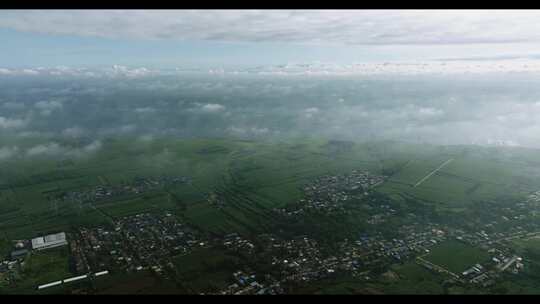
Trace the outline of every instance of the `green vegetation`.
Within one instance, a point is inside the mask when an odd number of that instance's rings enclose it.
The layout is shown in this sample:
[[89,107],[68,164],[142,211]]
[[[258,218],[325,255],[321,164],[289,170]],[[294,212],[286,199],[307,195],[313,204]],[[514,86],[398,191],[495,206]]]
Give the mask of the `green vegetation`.
[[208,290],[217,291],[222,289],[231,283],[231,274],[241,267],[243,261],[237,256],[229,254],[224,251],[202,248],[187,255],[176,257],[175,260],[177,267],[177,273],[181,280],[184,289],[191,290]]
[[[351,204],[345,214],[326,214],[313,212],[299,221],[287,221],[277,215],[273,210],[296,204],[302,197],[302,186],[320,175],[346,173],[353,169],[363,169],[388,176],[388,180],[377,188],[373,196],[379,204],[390,201],[399,215],[376,227],[387,236],[406,222],[424,218],[436,219],[442,223],[482,221],[477,215],[490,202],[509,204],[522,199],[540,184],[540,176],[529,169],[530,164],[540,161],[538,155],[521,148],[512,148],[513,154],[504,149],[496,150],[477,147],[451,146],[447,147],[423,146],[393,142],[355,143],[336,150],[324,140],[307,140],[297,143],[241,141],[214,139],[180,140],[161,139],[145,142],[125,138],[104,140],[104,148],[92,157],[63,160],[49,158],[4,162],[0,174],[0,252],[5,256],[11,249],[11,239],[25,239],[60,231],[68,231],[71,227],[100,225],[116,218],[138,213],[168,210],[205,234],[222,235],[233,232],[246,236],[278,231],[286,235],[304,234],[317,239],[329,241],[357,236],[359,232],[373,229],[365,221],[374,214],[363,200]],[[383,291],[389,293],[443,293],[439,277],[412,262],[393,267],[388,280],[372,285],[370,291],[358,286],[346,279],[330,289],[321,288],[317,292],[327,293]],[[190,278],[184,289],[216,289],[224,285],[238,260],[224,253],[206,252],[202,250],[189,256],[178,257],[179,275]],[[71,200],[53,202],[53,196],[72,191],[84,191],[99,185],[129,182],[136,177],[157,177],[162,175],[190,177],[191,182],[152,190],[142,194],[124,195],[81,206]],[[37,285],[71,276],[67,267],[67,255],[63,250],[32,254],[21,272],[25,279],[20,288],[33,288]],[[450,240],[435,247],[424,259],[458,273],[489,258],[483,250]],[[416,187],[412,186],[451,157],[454,161]],[[536,258],[534,245],[522,245],[524,254]],[[140,278],[142,286],[159,284],[152,278]],[[406,217],[413,212],[418,218]],[[517,290],[506,285],[507,290]]]
[[[5,181],[0,190],[0,227],[9,239],[31,237],[52,231],[67,229],[72,225],[102,223],[108,220],[104,213],[114,217],[145,211],[171,209],[202,229],[217,233],[233,231],[249,231],[268,228],[273,220],[269,210],[291,204],[301,198],[300,186],[321,174],[345,172],[353,168],[367,169],[376,173],[382,171],[392,175],[378,190],[400,201],[405,197],[443,214],[447,212],[463,214],[471,203],[498,197],[503,194],[519,197],[536,182],[535,176],[522,176],[524,171],[514,163],[499,161],[483,157],[482,148],[449,147],[444,149],[428,146],[419,151],[417,146],[390,142],[355,144],[343,151],[330,151],[325,141],[307,141],[295,144],[221,140],[156,140],[146,143],[125,139],[111,139],[105,142],[104,150],[92,158],[74,159],[67,165],[60,166],[58,160],[48,159],[6,162],[1,173]],[[165,174],[189,176],[194,182],[190,185],[182,185],[169,189],[159,190],[136,197],[119,198],[96,204],[98,211],[86,206],[80,208],[72,202],[62,202],[55,208],[48,198],[51,194],[89,188],[106,182],[115,183],[128,181],[137,176],[156,176]],[[456,159],[417,188],[412,185],[450,157]],[[225,201],[225,207],[219,210],[205,201],[211,193],[219,193]]]
[[425,259],[435,264],[445,268],[454,273],[459,274],[477,263],[481,263],[485,262],[490,258],[487,252],[481,249],[457,241],[451,240],[440,244],[433,248],[430,253],[423,257]]
[[158,277],[148,271],[140,271],[140,272],[128,274],[112,273],[106,276],[100,277],[94,281],[94,287],[97,291],[97,294],[113,294],[117,295],[142,294],[176,294],[180,291],[186,292],[172,282]]
[[61,286],[52,287],[48,290],[38,291],[37,286],[68,278],[74,275],[70,274],[68,262],[69,258],[67,247],[61,247],[52,249],[44,251],[33,251],[25,260],[24,264],[21,265],[20,273],[19,274],[22,279],[14,287],[4,290],[8,293],[41,293],[61,290]]
[[386,293],[397,294],[440,294],[445,293],[441,284],[445,278],[445,276],[430,271],[412,261],[401,265],[394,265],[387,275],[383,275],[383,287]]

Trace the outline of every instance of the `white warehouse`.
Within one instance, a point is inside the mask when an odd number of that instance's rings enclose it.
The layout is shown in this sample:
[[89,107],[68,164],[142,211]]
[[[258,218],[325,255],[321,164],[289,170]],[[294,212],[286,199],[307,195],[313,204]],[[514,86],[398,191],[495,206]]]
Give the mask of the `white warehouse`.
[[39,237],[32,239],[32,249],[36,250],[40,250],[52,248],[60,246],[67,245],[66,235],[64,232],[60,232],[60,233],[48,235],[41,237]]

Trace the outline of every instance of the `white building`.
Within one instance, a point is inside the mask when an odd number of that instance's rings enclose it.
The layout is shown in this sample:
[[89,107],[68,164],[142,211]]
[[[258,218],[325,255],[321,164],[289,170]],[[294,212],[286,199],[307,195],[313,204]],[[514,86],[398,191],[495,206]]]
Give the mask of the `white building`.
[[60,246],[67,245],[67,243],[66,236],[64,232],[60,232],[60,233],[48,235],[41,237],[39,237],[32,239],[32,248],[35,250],[42,250],[56,247]]

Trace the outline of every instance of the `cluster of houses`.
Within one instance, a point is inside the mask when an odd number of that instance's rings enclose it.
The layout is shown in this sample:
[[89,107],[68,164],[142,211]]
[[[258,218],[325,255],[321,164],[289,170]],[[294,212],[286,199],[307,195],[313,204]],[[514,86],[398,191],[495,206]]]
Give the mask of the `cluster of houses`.
[[323,258],[318,243],[314,240],[304,237],[300,237],[288,240],[283,239],[271,234],[262,234],[257,236],[261,256],[263,256],[271,261],[272,273],[257,274],[246,267],[246,269],[239,269],[233,273],[231,278],[233,282],[217,294],[284,294],[289,284],[305,283],[314,280],[323,278],[334,272],[333,266],[336,266],[336,257]]
[[[235,233],[212,239],[207,239],[169,213],[157,214],[144,213],[118,219],[110,226],[77,229],[71,234],[69,243],[64,232],[16,242],[10,258],[0,263],[0,280],[14,280],[14,274],[32,250],[39,251],[69,244],[76,276],[65,280],[80,280],[103,274],[103,268],[130,273],[148,270],[167,279],[176,267],[174,257],[192,252],[195,248],[219,246],[247,255],[261,254],[271,263],[272,273],[257,274],[248,268],[238,270],[231,274],[231,283],[218,294],[278,294],[286,292],[289,286],[301,284],[330,277],[340,273],[346,273],[366,279],[370,279],[370,270],[413,259],[430,252],[432,247],[451,238],[488,251],[492,260],[482,264],[478,263],[456,275],[455,279],[461,282],[486,287],[493,285],[502,272],[519,273],[525,266],[522,258],[514,254],[508,241],[519,238],[533,237],[540,233],[540,226],[533,222],[521,225],[521,221],[505,231],[494,229],[501,218],[505,221],[518,221],[536,211],[531,206],[540,205],[540,190],[513,209],[502,206],[494,208],[490,215],[493,220],[466,231],[428,222],[416,223],[402,226],[398,232],[399,237],[387,238],[375,229],[369,234],[363,234],[354,240],[345,239],[337,244],[338,250],[326,252],[316,240],[303,236],[285,239],[269,234],[258,235],[256,242]],[[384,181],[384,176],[373,175],[366,171],[354,170],[348,174],[323,176],[303,187],[305,195],[294,208],[277,210],[286,215],[302,214],[306,210],[329,212],[344,210],[346,203],[359,198],[368,198],[365,205],[373,211],[367,222],[371,224],[381,224],[396,212],[391,205],[381,201],[371,202],[370,190]],[[140,193],[175,183],[186,183],[189,179],[182,177],[161,177],[156,179],[137,178],[132,183],[115,187],[101,186],[88,191],[67,193],[64,198],[88,202],[128,193]],[[421,264],[433,271],[443,271],[436,265],[425,262]],[[64,284],[62,280],[39,286],[43,288]]]
[[[327,253],[316,240],[303,236],[296,237],[292,239],[283,239],[271,234],[264,234],[257,236],[261,256],[270,261],[272,266],[272,277],[268,279],[269,274],[258,275],[245,269],[239,269],[233,274],[234,282],[220,293],[225,294],[258,294],[281,291],[287,291],[290,286],[296,286],[346,273],[356,277],[369,280],[370,270],[377,266],[385,266],[428,252],[431,247],[446,239],[447,234],[431,225],[423,228],[417,227],[405,229],[402,238],[386,239],[381,234],[369,235],[362,235],[356,240],[344,240],[338,244],[338,249]],[[240,240],[241,238],[233,234],[228,236],[227,244],[231,238]],[[251,282],[252,286],[248,287],[244,282]],[[242,281],[237,280],[242,277]]]
[[139,194],[171,185],[191,182],[189,178],[184,176],[161,176],[156,178],[138,177],[134,178],[130,183],[122,183],[118,185],[111,185],[105,184],[91,188],[92,189],[77,191],[72,191],[65,193],[61,196],[61,200],[83,203],[92,203],[124,195],[133,194]]
[[378,206],[378,212],[370,216],[366,221],[368,224],[375,225],[381,224],[386,222],[388,218],[396,214],[397,211],[390,206],[391,205],[382,204]]
[[85,273],[90,270],[103,268],[114,269],[118,271],[134,272],[148,269],[159,274],[164,274],[163,268],[170,266],[172,256],[188,253],[194,247],[200,247],[206,244],[198,239],[195,231],[178,221],[176,217],[169,213],[157,214],[144,213],[125,217],[116,221],[114,227],[106,228],[100,227],[88,229],[80,228],[77,233],[77,237],[71,243],[71,248],[76,266],[77,272]]
[[250,255],[253,251],[255,247],[253,243],[248,240],[243,238],[239,235],[236,233],[232,233],[225,236],[224,237],[222,241],[223,245],[224,246],[228,249],[236,251],[240,251],[245,253]]
[[493,256],[491,260],[483,265],[479,263],[471,266],[460,274],[460,279],[462,282],[466,282],[484,287],[488,287],[494,285],[499,277],[501,272],[507,271],[517,275],[522,270],[524,266],[522,257],[516,256],[517,255],[506,256],[501,253],[496,256]]
[[304,197],[292,208],[284,208],[275,210],[279,213],[288,216],[292,216],[301,214],[308,210],[322,211],[326,213],[341,212],[346,212],[345,204],[355,199],[358,199],[369,194],[370,189],[384,182],[385,176],[374,175],[365,170],[354,170],[347,174],[321,176],[303,187]]
[[262,295],[283,294],[283,290],[281,287],[279,282],[276,282],[267,286],[258,282],[255,273],[246,273],[243,271],[238,271],[232,274],[235,282],[231,284],[224,290],[218,292],[218,294],[225,295]]
[[[452,236],[457,240],[471,246],[475,246],[487,251],[491,258],[489,261],[485,261],[481,263],[476,263],[458,274],[451,273],[454,277],[455,281],[471,284],[486,288],[494,285],[501,276],[501,272],[508,272],[513,274],[517,274],[524,269],[523,258],[515,254],[511,244],[508,241],[521,238],[528,238],[538,234],[534,232],[526,232],[517,226],[505,233],[501,232],[487,233],[483,230],[475,232],[470,232],[466,233],[462,230],[458,229],[448,229],[448,234]],[[439,272],[448,272],[439,267],[421,259],[416,261],[422,265],[431,270]]]

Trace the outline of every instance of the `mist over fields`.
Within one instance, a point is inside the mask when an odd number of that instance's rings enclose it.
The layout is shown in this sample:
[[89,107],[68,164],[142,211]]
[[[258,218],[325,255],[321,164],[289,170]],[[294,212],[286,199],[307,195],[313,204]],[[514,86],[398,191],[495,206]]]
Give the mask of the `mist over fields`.
[[371,140],[398,140],[446,145],[467,144],[539,147],[540,121],[540,73],[453,74],[385,75],[250,75],[219,73],[197,73],[155,74],[143,73],[138,77],[122,74],[115,78],[84,75],[16,75],[0,76],[0,133],[4,141],[0,146],[0,161],[19,156],[51,156],[56,155],[76,157],[93,153],[101,148],[103,139],[112,136],[128,136],[144,142],[160,137],[183,138],[208,137],[271,140],[275,139],[322,138],[362,141]]

